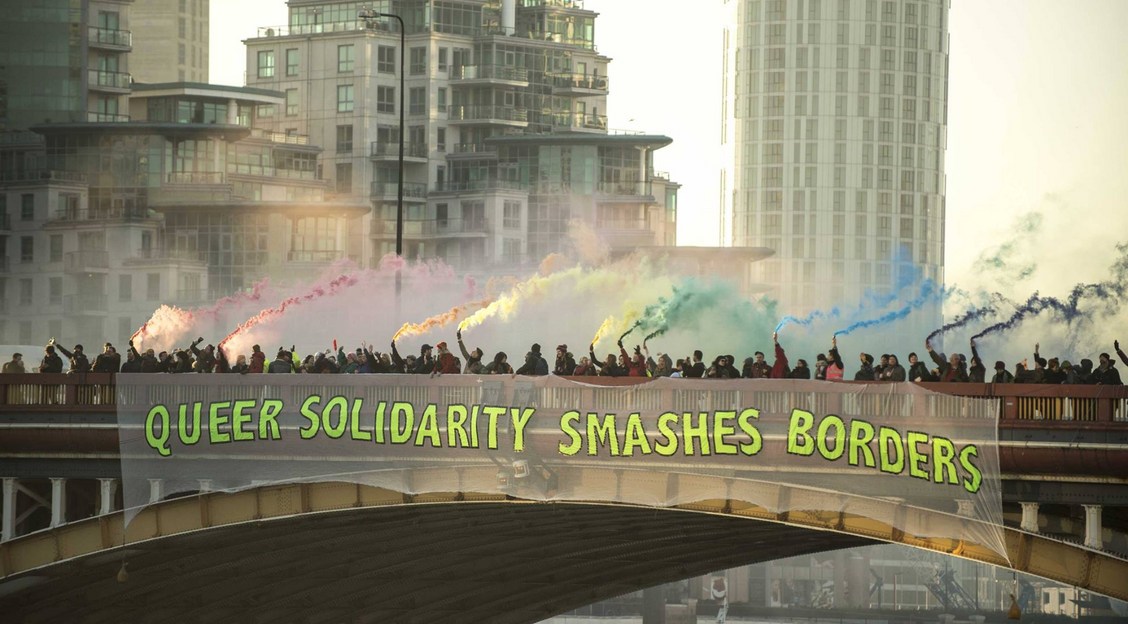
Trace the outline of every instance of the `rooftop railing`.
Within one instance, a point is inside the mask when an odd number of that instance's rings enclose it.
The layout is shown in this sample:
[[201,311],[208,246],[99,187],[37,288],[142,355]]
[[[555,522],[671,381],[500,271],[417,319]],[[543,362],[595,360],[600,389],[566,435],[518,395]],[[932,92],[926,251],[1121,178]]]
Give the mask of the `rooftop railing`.
[[93,111],[87,111],[87,122],[96,123],[125,123],[131,120],[131,116],[112,113],[105,113]]

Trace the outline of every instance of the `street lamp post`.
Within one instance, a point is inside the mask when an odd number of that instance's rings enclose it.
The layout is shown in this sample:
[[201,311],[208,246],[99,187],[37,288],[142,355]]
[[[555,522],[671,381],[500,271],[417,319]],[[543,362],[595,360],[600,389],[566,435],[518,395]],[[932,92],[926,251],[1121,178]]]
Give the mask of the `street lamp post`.
[[[404,206],[405,138],[405,58],[407,53],[406,44],[406,28],[404,20],[396,14],[379,12],[365,9],[358,14],[359,19],[393,18],[399,22],[401,46],[399,56],[400,65],[399,112],[400,119],[399,132],[398,185],[397,204],[396,254],[399,259],[403,257]],[[397,268],[395,286],[397,306],[399,301],[402,286],[401,281],[401,271]]]

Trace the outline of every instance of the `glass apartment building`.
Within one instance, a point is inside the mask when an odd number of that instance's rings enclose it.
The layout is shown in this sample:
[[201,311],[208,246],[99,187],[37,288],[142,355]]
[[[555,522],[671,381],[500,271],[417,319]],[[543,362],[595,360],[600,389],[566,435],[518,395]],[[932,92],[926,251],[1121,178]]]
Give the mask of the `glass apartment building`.
[[[754,266],[752,279],[772,286],[786,313],[801,313],[828,305],[858,301],[866,293],[889,294],[927,278],[943,281],[948,64],[948,0],[725,0],[724,57],[723,169],[721,173],[721,241],[725,246],[764,246],[776,250],[776,256]],[[935,322],[920,315],[922,328]]]

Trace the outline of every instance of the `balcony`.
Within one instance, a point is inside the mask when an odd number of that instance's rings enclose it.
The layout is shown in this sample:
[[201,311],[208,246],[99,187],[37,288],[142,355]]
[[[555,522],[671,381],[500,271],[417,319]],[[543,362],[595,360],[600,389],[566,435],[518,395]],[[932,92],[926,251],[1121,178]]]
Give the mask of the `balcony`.
[[436,236],[487,235],[490,230],[488,221],[483,218],[475,219],[439,219],[435,221]]
[[436,183],[433,193],[464,193],[507,190],[514,191],[522,191],[526,190],[525,186],[519,181],[495,179],[489,179],[485,180],[456,181],[448,180],[441,183]]
[[453,68],[450,79],[453,84],[465,86],[479,85],[484,86],[494,85],[499,86],[528,87],[528,69],[502,65],[468,65]]
[[[372,142],[370,148],[370,156],[372,160],[389,161],[398,161],[399,153],[399,144],[397,140],[396,142]],[[406,161],[425,163],[428,159],[428,145],[424,143],[405,143],[404,148],[404,156]]]
[[148,209],[142,208],[127,208],[118,206],[105,209],[71,210],[67,209],[56,210],[49,220],[53,222],[72,224],[77,223],[90,222],[123,221],[138,221],[151,218]]
[[108,255],[108,251],[88,250],[64,253],[64,270],[69,273],[88,273],[96,271],[108,271],[109,267]]
[[[399,185],[395,182],[372,182],[370,196],[372,200],[398,202]],[[427,197],[427,185],[423,183],[404,183],[404,200],[414,202],[425,202]]]
[[167,184],[174,185],[221,185],[225,184],[225,174],[222,172],[172,172],[167,175],[166,180]]
[[519,108],[503,106],[451,106],[449,116],[449,122],[454,125],[480,124],[524,128],[528,126],[528,110]]
[[608,76],[583,74],[562,73],[550,75],[554,95],[569,96],[592,96],[607,95],[609,91],[609,81]]
[[88,72],[88,88],[92,90],[103,91],[114,93],[125,94],[129,92],[131,88],[131,75],[123,72],[107,71],[103,71],[91,68]]
[[595,133],[603,134],[607,132],[607,116],[583,113],[557,113],[552,116],[553,131],[558,132]]
[[35,184],[52,182],[84,185],[88,182],[86,176],[81,173],[60,170],[38,169],[10,171],[0,172],[0,184]]
[[92,314],[105,314],[108,310],[108,297],[104,294],[77,294],[64,297],[64,313],[69,316],[80,316]]
[[651,182],[629,181],[619,181],[617,182],[600,182],[597,187],[598,201],[604,203],[617,201],[634,202],[654,202]]
[[103,28],[91,26],[88,29],[88,43],[91,48],[97,48],[120,51],[130,51],[132,44],[132,31]]
[[131,119],[129,115],[124,115],[109,113],[105,113],[93,111],[87,111],[87,122],[96,123],[128,123]]
[[470,157],[497,159],[497,147],[492,145],[488,145],[481,143],[460,143],[452,145],[450,150],[447,155],[448,158]]
[[181,249],[147,248],[139,251],[136,255],[126,259],[123,264],[131,266],[169,266],[176,265],[188,268],[204,268],[206,264],[200,252],[192,250]]
[[313,264],[327,264],[339,261],[343,258],[344,252],[340,250],[292,250],[288,252],[288,262],[294,263]]
[[567,45],[577,47],[594,52],[598,52],[598,49],[594,41],[580,38],[572,38],[560,33],[529,32],[519,34],[518,37],[529,39],[535,41],[542,41]]
[[288,169],[266,166],[229,162],[227,166],[227,174],[232,175],[263,177],[318,181],[317,172],[313,170],[292,169]]
[[[405,220],[403,234],[405,239],[429,238],[435,236],[435,220]],[[373,238],[385,239],[395,239],[397,231],[397,222],[393,219],[373,219],[370,234]]]
[[294,145],[309,145],[310,141],[309,136],[296,134],[285,133],[256,128],[250,128],[250,139],[262,140],[274,143]]

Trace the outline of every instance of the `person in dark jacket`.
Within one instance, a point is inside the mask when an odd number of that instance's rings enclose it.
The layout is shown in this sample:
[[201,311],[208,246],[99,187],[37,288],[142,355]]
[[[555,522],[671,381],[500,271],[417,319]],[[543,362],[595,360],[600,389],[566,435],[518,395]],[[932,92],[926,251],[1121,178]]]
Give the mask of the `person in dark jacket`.
[[175,371],[176,362],[175,364],[174,355],[166,351],[162,351],[158,357],[157,373],[171,373]]
[[786,378],[791,379],[811,379],[811,370],[809,369],[807,361],[803,359],[798,359],[794,368],[787,374]]
[[1098,368],[1092,372],[1091,377],[1092,383],[1099,385],[1123,385],[1118,371],[1115,367],[1115,363],[1108,353],[1101,353]]
[[235,365],[231,366],[230,371],[232,373],[245,374],[249,373],[249,367],[246,356],[240,353],[237,357]]
[[876,381],[876,375],[873,366],[874,358],[872,355],[865,353],[860,353],[859,357],[860,361],[860,368],[858,372],[856,372],[854,379],[856,381]]
[[547,361],[541,356],[540,345],[534,342],[529,352],[526,354],[525,363],[515,373],[519,375],[534,376],[546,376],[548,373],[548,368]]
[[121,365],[120,373],[142,373],[142,359],[137,354],[136,350],[131,347],[127,354],[127,361]]
[[882,380],[884,371],[889,366],[889,354],[881,354],[878,364],[873,367],[874,375],[875,380]]
[[274,360],[267,367],[267,373],[294,373],[294,365],[292,357],[290,353],[283,349],[279,349]]
[[1066,373],[1062,369],[1058,357],[1048,359],[1045,371],[1045,378],[1044,383],[1058,385],[1063,384],[1066,378]]
[[182,349],[178,349],[175,353],[175,362],[172,369],[168,372],[180,374],[192,372],[193,363],[190,354]]
[[154,373],[159,372],[160,363],[153,350],[148,348],[144,354],[139,353],[136,349],[132,338],[129,342],[129,353],[133,360],[139,362],[139,370],[136,372],[147,373]]
[[576,362],[569,352],[566,344],[561,344],[556,349],[556,358],[553,370],[554,374],[560,376],[573,376],[576,366]]
[[816,380],[826,380],[826,372],[828,363],[825,354],[819,353],[816,357],[816,362],[814,370],[813,377]]
[[971,363],[969,369],[969,382],[974,383],[985,383],[986,379],[986,370],[978,353],[974,339],[970,339],[970,345],[972,356]]
[[4,364],[2,371],[5,374],[24,374],[26,371],[22,358],[23,357],[21,353],[13,353],[12,360]]
[[1009,384],[1014,382],[1014,375],[1007,370],[1003,361],[997,361],[995,364],[995,373],[991,379],[991,383],[996,384],[1001,383],[1005,383]]
[[88,373],[91,369],[89,361],[84,353],[83,346],[80,344],[75,345],[73,352],[67,350],[56,342],[53,337],[50,344],[55,347],[70,361],[70,367],[67,373]]
[[905,368],[899,364],[899,360],[896,355],[890,354],[887,359],[887,365],[883,370],[880,379],[884,381],[899,382],[904,382],[907,378]]
[[56,349],[51,342],[45,348],[44,353],[44,357],[39,368],[39,373],[61,373],[63,364],[61,359],[56,353]]
[[1079,374],[1079,368],[1072,365],[1070,361],[1067,360],[1061,363],[1061,369],[1065,377],[1063,384],[1072,385],[1079,385],[1085,383]]
[[507,363],[507,354],[503,352],[496,353],[492,362],[486,366],[486,374],[491,375],[514,374],[513,368]]
[[435,364],[435,360],[433,356],[433,347],[428,344],[423,344],[420,349],[420,353],[419,357],[414,359],[414,364],[410,366],[408,372],[415,374],[431,374],[434,370]]
[[190,350],[196,359],[194,367],[195,372],[200,373],[213,373],[216,363],[215,350],[214,346],[209,344],[202,350],[196,347],[204,340],[200,337],[190,345]]
[[706,368],[703,362],[703,353],[699,350],[694,350],[692,364],[689,364],[688,369],[689,370],[683,371],[683,376],[689,378],[701,378],[705,376]]
[[261,351],[260,345],[256,344],[252,346],[252,353],[248,365],[248,373],[256,374],[264,372],[266,359],[265,353]]
[[929,342],[926,341],[926,348],[929,353],[931,358],[937,365],[938,381],[943,382],[968,382],[968,376],[962,360],[958,354],[953,354],[946,359],[943,355],[938,353],[933,350]]
[[92,368],[93,372],[100,373],[116,373],[120,371],[121,367],[121,358],[110,342],[106,342],[103,347],[103,352],[96,356]]
[[594,353],[594,344],[589,346],[589,356],[592,363],[598,370],[598,376],[606,376],[610,377],[617,376],[621,376],[619,373],[619,367],[613,354],[608,354],[605,360],[601,362],[596,357]]
[[915,352],[909,354],[909,360],[910,366],[908,374],[908,380],[916,382],[930,382],[935,380],[925,363],[921,362]]

